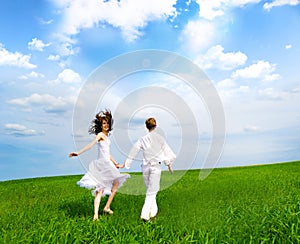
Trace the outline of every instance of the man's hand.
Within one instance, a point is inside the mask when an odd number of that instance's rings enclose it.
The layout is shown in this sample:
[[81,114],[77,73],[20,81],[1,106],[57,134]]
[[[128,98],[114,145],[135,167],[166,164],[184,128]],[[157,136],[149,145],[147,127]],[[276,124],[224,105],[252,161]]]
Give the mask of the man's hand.
[[171,164],[169,164],[168,167],[170,173],[173,174],[173,170]]

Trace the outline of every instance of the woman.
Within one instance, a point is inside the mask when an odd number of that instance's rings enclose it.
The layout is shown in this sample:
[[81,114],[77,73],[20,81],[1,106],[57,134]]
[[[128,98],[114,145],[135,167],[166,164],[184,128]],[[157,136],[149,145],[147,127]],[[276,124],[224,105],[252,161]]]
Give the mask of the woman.
[[93,219],[97,221],[98,217],[99,207],[102,195],[109,195],[108,199],[103,211],[109,214],[113,214],[113,212],[110,208],[110,206],[116,193],[118,188],[122,186],[126,179],[130,177],[129,174],[121,174],[118,169],[119,165],[112,157],[110,154],[110,146],[109,133],[112,129],[113,119],[110,111],[102,111],[97,114],[96,115],[89,130],[89,134],[96,134],[95,138],[87,145],[77,152],[71,152],[68,157],[78,156],[86,151],[90,149],[97,143],[98,147],[98,159],[92,161],[89,165],[88,171],[81,179],[77,184],[82,187],[89,189],[93,189],[92,193],[95,195],[94,204],[94,215]]

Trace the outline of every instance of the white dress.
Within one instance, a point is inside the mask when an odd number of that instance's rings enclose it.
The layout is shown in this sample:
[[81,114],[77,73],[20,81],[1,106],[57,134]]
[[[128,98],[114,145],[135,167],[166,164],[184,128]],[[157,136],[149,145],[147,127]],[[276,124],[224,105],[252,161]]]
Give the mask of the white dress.
[[89,166],[87,173],[76,183],[80,186],[88,189],[92,189],[92,194],[95,195],[97,191],[104,190],[102,195],[110,195],[113,182],[116,178],[119,182],[119,187],[121,187],[126,180],[131,175],[127,174],[121,174],[110,159],[110,141],[108,137],[107,139],[103,140],[97,143],[98,149],[98,159],[92,161]]

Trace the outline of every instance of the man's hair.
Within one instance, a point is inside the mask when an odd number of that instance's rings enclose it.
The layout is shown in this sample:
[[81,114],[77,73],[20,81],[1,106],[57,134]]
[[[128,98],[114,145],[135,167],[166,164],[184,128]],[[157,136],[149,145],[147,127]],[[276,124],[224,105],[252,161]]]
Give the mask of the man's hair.
[[153,130],[156,126],[156,122],[155,118],[148,118],[145,122],[146,126],[149,131]]

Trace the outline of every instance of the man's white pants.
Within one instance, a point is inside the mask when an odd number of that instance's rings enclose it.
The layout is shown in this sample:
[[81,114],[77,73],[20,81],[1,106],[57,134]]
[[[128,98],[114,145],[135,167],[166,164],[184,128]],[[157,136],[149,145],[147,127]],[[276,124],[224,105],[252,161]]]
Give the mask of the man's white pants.
[[144,182],[146,186],[146,195],[144,204],[142,209],[141,216],[142,219],[148,220],[152,217],[156,216],[158,209],[156,201],[156,196],[160,188],[161,167],[161,165],[160,164],[154,165],[146,164],[148,165],[143,165],[142,167]]

